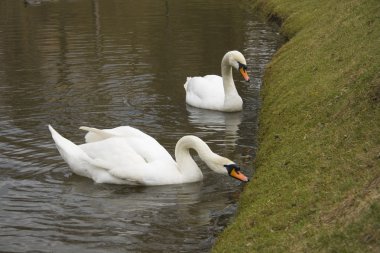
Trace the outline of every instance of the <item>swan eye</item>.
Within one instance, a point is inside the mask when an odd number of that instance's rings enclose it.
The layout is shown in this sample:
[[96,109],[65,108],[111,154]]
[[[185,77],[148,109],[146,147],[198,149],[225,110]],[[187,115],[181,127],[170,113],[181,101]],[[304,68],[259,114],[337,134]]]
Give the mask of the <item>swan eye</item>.
[[227,170],[229,175],[230,173],[231,175],[231,173],[234,169],[237,173],[238,172],[240,171],[240,167],[235,164],[231,164],[227,165],[224,165],[224,166]]
[[246,71],[247,69],[247,65],[243,64],[239,62],[238,61],[239,67],[239,69],[242,69]]

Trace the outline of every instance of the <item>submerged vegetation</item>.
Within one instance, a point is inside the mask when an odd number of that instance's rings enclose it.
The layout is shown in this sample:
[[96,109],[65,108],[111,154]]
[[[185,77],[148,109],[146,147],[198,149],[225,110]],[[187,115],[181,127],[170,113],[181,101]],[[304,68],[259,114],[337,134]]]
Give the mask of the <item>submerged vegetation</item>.
[[247,185],[241,198],[238,215],[220,236],[214,248],[213,252],[380,252],[380,246],[380,55],[380,4],[378,0],[317,1],[311,0],[300,1],[292,0],[254,0],[252,5],[272,18],[282,21],[281,32],[290,39],[276,54],[266,69],[262,94],[262,106],[260,118],[260,142],[259,151],[255,162],[257,169],[254,179]]

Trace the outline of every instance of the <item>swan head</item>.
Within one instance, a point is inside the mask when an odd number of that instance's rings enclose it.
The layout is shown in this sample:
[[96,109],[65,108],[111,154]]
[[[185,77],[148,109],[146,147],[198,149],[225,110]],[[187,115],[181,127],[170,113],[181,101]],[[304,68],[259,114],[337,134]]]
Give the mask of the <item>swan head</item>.
[[241,171],[239,166],[230,160],[226,158],[216,155],[215,159],[211,162],[210,161],[206,161],[206,163],[209,167],[211,169],[215,172],[221,174],[228,175],[234,178],[244,182],[248,182],[249,181],[248,177],[244,175]]
[[228,175],[234,178],[244,182],[248,182],[249,181],[248,177],[243,174],[240,169],[240,167],[233,163],[232,164],[224,165],[228,173]]
[[240,72],[244,79],[248,82],[250,81],[250,79],[247,72],[247,65],[246,60],[242,53],[239,53],[241,52],[234,50],[236,51],[231,51],[226,54],[225,57],[227,56],[229,65],[230,65]]

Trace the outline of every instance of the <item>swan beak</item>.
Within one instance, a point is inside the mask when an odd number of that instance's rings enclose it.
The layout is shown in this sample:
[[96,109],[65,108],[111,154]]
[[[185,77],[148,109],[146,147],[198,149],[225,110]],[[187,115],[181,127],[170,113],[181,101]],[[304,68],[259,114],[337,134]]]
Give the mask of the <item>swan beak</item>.
[[230,174],[230,176],[244,182],[248,182],[249,181],[248,177],[247,177],[242,173],[243,172],[237,171],[234,169],[233,169]]
[[241,74],[245,80],[245,81],[249,82],[250,80],[250,79],[246,70],[244,67],[240,67],[239,70]]

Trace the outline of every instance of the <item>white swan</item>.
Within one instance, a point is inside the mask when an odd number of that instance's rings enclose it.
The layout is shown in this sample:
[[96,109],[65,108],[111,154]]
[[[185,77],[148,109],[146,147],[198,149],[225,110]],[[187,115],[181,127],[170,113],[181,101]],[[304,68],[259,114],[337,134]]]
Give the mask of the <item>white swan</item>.
[[79,128],[88,131],[85,137],[87,143],[78,145],[63,137],[49,125],[49,129],[53,139],[62,157],[72,170],[76,174],[90,178],[99,183],[105,183],[139,185],[156,185],[179,184],[200,181],[203,179],[203,174],[189,153],[189,149],[196,150],[201,159],[207,164],[210,169],[217,173],[231,176],[245,182],[249,179],[241,172],[239,167],[232,161],[224,157],[218,155],[212,152],[206,143],[199,138],[191,135],[182,137],[177,143],[175,149],[176,163],[171,156],[155,139],[144,133],[132,127],[124,126],[112,129],[100,130],[95,128],[83,127]]
[[221,63],[221,69],[222,77],[215,75],[209,75],[202,77],[188,77],[186,82],[184,85],[186,92],[186,103],[192,106],[200,108],[220,111],[231,112],[241,111],[242,109],[243,102],[237,91],[233,80],[232,67],[239,71],[247,82],[250,80],[247,71],[246,61],[243,55],[237,51],[230,51],[225,54]]

